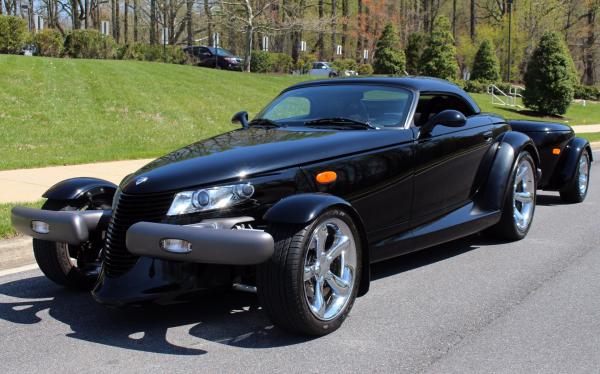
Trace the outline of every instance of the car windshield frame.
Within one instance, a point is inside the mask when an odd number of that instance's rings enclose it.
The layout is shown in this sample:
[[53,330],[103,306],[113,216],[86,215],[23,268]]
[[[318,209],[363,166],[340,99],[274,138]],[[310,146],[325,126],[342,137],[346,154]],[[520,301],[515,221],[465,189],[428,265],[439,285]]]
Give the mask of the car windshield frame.
[[379,129],[407,129],[415,110],[419,94],[416,90],[407,86],[376,82],[363,82],[357,83],[354,82],[350,83],[337,83],[333,84],[329,83],[314,85],[301,86],[296,88],[292,88],[284,91],[266,106],[261,111],[254,119],[266,119],[274,122],[283,127],[307,127],[305,123],[330,116],[293,119],[294,117],[275,119],[268,117],[269,112],[285,99],[291,97],[297,97],[302,98],[302,95],[292,95],[305,90],[311,90],[336,87],[336,88],[349,87],[363,87],[365,91],[381,89],[391,91],[397,91],[408,95],[402,111],[402,117],[395,125],[386,125],[366,121],[362,121]]

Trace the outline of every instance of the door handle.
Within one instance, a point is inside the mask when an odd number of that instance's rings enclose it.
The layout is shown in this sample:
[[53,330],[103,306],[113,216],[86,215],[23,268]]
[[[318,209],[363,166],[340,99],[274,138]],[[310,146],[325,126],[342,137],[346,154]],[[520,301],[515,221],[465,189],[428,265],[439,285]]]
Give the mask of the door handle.
[[493,131],[491,130],[484,132],[483,135],[485,141],[491,141],[493,137]]

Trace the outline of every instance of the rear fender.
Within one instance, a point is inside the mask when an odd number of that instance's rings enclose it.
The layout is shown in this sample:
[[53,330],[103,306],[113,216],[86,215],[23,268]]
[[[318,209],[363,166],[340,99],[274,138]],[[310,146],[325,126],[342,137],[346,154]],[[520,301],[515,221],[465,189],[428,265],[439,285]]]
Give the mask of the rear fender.
[[361,242],[361,246],[363,250],[362,257],[362,270],[361,279],[359,287],[358,296],[366,294],[369,288],[370,280],[370,256],[367,236],[362,219],[358,213],[349,202],[339,197],[333,195],[322,193],[304,193],[287,197],[279,201],[268,210],[262,218],[269,223],[300,224],[308,224],[328,209],[337,208],[344,210],[352,217],[359,232]]
[[590,161],[593,161],[593,156],[589,142],[585,139],[576,137],[571,139],[567,145],[563,150],[558,164],[556,168],[550,184],[553,187],[557,189],[561,189],[571,183],[575,177],[578,166],[578,162],[581,155],[584,150],[587,150],[590,156]]
[[532,140],[526,135],[522,133],[514,131],[509,131],[502,137],[498,146],[488,174],[482,188],[476,196],[475,201],[478,207],[485,210],[501,210],[506,197],[510,176],[517,157],[523,151],[528,151],[531,155],[534,161],[539,181],[540,173],[539,165],[540,165],[538,152]]
[[90,200],[97,196],[104,195],[111,197],[114,196],[117,186],[115,184],[105,180],[94,178],[81,177],[79,178],[73,178],[62,181],[54,185],[43,194],[43,197],[49,199],[54,200],[75,201]]

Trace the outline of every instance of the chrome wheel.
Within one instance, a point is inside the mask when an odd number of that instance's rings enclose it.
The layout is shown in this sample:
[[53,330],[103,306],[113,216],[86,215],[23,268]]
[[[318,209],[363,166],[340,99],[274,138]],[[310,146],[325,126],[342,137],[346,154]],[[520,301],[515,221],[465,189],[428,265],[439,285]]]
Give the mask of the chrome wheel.
[[588,157],[587,152],[583,152],[580,158],[578,171],[579,171],[578,181],[578,185],[579,191],[581,196],[585,196],[588,187],[589,169],[589,161]]
[[324,321],[332,320],[340,315],[345,309],[352,295],[356,276],[357,256],[356,243],[350,228],[343,220],[336,218],[330,218],[318,225],[313,231],[309,240],[309,246],[304,259],[304,294],[310,310],[315,317]]
[[526,159],[522,159],[518,165],[513,188],[513,213],[516,225],[520,231],[524,231],[528,228],[532,218],[535,205],[535,181],[533,165]]

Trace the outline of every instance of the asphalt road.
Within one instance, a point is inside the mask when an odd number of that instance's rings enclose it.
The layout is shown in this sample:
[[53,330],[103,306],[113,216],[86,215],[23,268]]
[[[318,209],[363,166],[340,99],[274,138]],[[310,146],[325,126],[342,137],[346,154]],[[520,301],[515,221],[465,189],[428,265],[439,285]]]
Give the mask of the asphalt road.
[[326,337],[311,340],[287,335],[271,325],[257,305],[254,295],[234,293],[202,300],[195,304],[156,308],[112,311],[95,304],[88,294],[63,290],[45,279],[38,270],[0,277],[0,372],[207,372],[211,373],[266,372],[336,372],[525,373],[600,373],[600,168],[597,161],[593,167],[590,194],[584,204],[562,205],[555,194],[541,193],[531,233],[525,240],[514,243],[494,243],[476,236],[376,265],[370,293],[358,300],[349,318],[340,330]]

